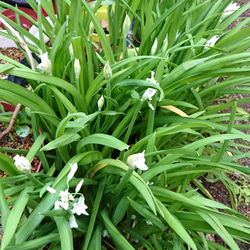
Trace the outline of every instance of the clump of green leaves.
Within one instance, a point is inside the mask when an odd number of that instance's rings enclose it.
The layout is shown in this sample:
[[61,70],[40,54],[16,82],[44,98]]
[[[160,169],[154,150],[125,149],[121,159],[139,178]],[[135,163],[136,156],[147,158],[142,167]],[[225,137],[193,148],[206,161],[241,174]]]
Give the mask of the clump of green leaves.
[[[0,154],[1,168],[10,176],[0,180],[1,218],[5,235],[2,241],[2,249],[24,249],[41,248],[49,244],[49,249],[98,249],[110,245],[118,249],[226,249],[217,243],[207,239],[206,234],[218,234],[231,249],[239,249],[234,239],[248,242],[250,221],[232,209],[211,199],[209,192],[199,181],[199,177],[209,175],[221,180],[227,187],[232,198],[236,193],[226,173],[231,170],[249,178],[249,169],[238,164],[237,160],[250,155],[238,150],[239,145],[234,139],[250,141],[250,136],[240,131],[247,126],[233,123],[237,120],[248,121],[249,115],[238,111],[237,105],[249,102],[249,97],[238,100],[230,100],[230,94],[249,94],[249,26],[250,19],[239,17],[249,7],[249,3],[236,11],[227,10],[232,1],[219,1],[209,0],[201,1],[134,1],[130,0],[116,1],[55,1],[57,15],[55,15],[51,0],[34,2],[27,0],[38,15],[38,22],[30,20],[38,30],[38,38],[31,34],[17,23],[8,20],[9,24],[25,38],[29,50],[43,57],[36,71],[24,67],[1,55],[10,64],[0,66],[2,72],[27,78],[32,86],[33,92],[4,80],[0,80],[0,98],[15,105],[19,102],[30,109],[32,129],[36,140],[31,152],[27,156],[29,161],[36,153],[42,161],[43,170],[39,173],[23,175],[18,172],[10,158]],[[84,179],[79,192],[84,195],[88,216],[82,213],[74,219],[78,227],[72,229],[69,220],[71,213],[66,209],[53,209],[58,197],[51,190],[73,193],[78,183]],[[78,170],[68,183],[67,178],[73,164],[78,164]],[[232,22],[242,18],[240,23],[231,29],[227,29]],[[50,39],[50,46],[45,45],[43,33]],[[19,13],[15,8],[0,1],[1,6],[8,7]],[[41,13],[41,6],[47,12],[47,19]],[[17,38],[9,32],[7,36],[18,42]],[[129,19],[131,23],[129,33],[127,30]],[[106,34],[102,26],[105,22]]]

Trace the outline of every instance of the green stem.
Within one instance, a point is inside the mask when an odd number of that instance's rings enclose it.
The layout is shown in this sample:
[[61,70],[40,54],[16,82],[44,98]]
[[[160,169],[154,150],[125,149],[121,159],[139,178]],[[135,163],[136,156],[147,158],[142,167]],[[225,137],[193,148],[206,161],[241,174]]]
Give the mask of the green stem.
[[133,172],[133,169],[131,168],[130,167],[122,178],[120,182],[115,188],[113,191],[113,192],[115,196],[116,198],[126,186],[129,181],[130,178]]
[[111,85],[110,80],[108,80],[106,86],[106,94],[108,98],[107,99],[107,110],[110,110],[111,109],[111,105],[109,100],[111,99]]
[[135,104],[136,106],[136,108],[134,112],[128,128],[126,134],[124,138],[124,142],[127,143],[131,134],[133,127],[139,112],[143,103],[144,102],[140,101],[139,104]]
[[43,183],[38,180],[31,174],[27,174],[27,175],[31,182],[32,182],[36,185],[43,187],[45,185]]

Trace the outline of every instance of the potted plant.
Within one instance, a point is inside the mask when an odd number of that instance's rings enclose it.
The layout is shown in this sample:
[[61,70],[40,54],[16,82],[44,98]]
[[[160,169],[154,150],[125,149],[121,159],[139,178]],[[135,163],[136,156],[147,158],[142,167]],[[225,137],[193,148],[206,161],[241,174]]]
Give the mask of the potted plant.
[[[1,218],[4,232],[1,249],[47,248],[52,249],[99,249],[110,247],[116,249],[225,249],[220,244],[210,239],[207,235],[216,234],[232,249],[240,249],[234,239],[248,242],[250,221],[234,209],[213,200],[211,196],[199,178],[203,176],[210,180],[221,179],[230,193],[233,206],[237,195],[232,188],[234,184],[227,174],[236,172],[247,178],[250,170],[237,163],[237,159],[248,155],[237,150],[238,144],[232,139],[250,140],[250,136],[240,131],[243,126],[234,124],[234,120],[244,120],[250,117],[237,111],[237,102],[230,99],[227,95],[235,92],[240,93],[249,91],[249,54],[246,50],[249,46],[249,28],[241,29],[249,22],[248,18],[231,30],[227,30],[228,26],[248,8],[250,4],[230,11],[231,1],[154,1],[116,1],[113,9],[113,1],[55,1],[57,16],[54,12],[52,1],[27,1],[33,10],[38,10],[38,21],[39,39],[29,34],[19,25],[13,25],[16,30],[29,37],[32,43],[25,43],[25,52],[29,50],[41,56],[41,61],[33,71],[18,64],[0,65],[0,71],[29,79],[32,91],[23,88],[5,80],[0,80],[0,98],[15,104],[19,103],[31,109],[31,122],[33,131],[41,131],[41,136],[34,134],[44,169],[38,174],[21,174],[16,167],[21,165],[0,156],[1,168],[8,171],[9,177],[0,179]],[[106,5],[108,13],[109,40],[95,14],[102,5]],[[41,13],[41,6],[52,21],[52,26]],[[50,38],[50,46],[46,45],[43,40],[43,32]],[[93,31],[98,35],[99,44],[95,43],[92,38]],[[227,108],[231,108],[230,113],[218,113]],[[243,98],[240,103],[248,102],[250,98]],[[12,194],[11,199],[5,200],[8,193]],[[141,42],[135,45],[136,36]],[[217,80],[224,76],[223,83]],[[40,149],[42,140],[46,144]],[[218,105],[215,100],[222,101]]]

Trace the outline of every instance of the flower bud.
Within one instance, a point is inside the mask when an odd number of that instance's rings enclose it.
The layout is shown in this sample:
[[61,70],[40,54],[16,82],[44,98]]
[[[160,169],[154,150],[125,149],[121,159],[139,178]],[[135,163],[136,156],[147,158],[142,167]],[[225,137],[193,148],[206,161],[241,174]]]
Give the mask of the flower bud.
[[14,158],[14,162],[15,160],[14,164],[20,172],[25,173],[23,174],[31,173],[31,165],[28,159],[23,156],[18,155],[14,156],[13,160]]
[[79,79],[80,74],[81,70],[81,68],[80,64],[79,59],[75,59],[74,64],[74,69],[76,78]]
[[104,76],[107,81],[110,81],[112,77],[112,72],[111,68],[109,64],[109,63],[108,61],[105,65],[103,70],[105,70],[103,72]]
[[69,49],[70,57],[72,61],[74,58],[74,53],[72,44],[70,44]]
[[151,49],[151,55],[154,55],[156,53],[158,44],[157,38],[156,38]]
[[49,75],[51,75],[52,71],[52,67],[51,62],[48,57],[48,52],[44,53],[40,55],[41,61],[41,62],[37,67],[38,69],[42,69],[41,70]]
[[128,14],[126,14],[123,24],[123,30],[124,38],[125,36],[126,38],[129,33],[131,22],[130,18],[129,18]]
[[94,31],[94,26],[92,21],[91,20],[89,27],[89,33],[91,37]]
[[99,98],[99,99],[97,103],[98,107],[98,109],[100,112],[103,106],[105,101],[103,95]]

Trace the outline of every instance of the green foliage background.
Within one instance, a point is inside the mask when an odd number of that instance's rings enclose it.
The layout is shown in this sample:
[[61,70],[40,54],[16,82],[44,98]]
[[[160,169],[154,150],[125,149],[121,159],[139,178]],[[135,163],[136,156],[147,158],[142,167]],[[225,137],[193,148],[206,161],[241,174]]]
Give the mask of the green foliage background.
[[[250,170],[238,164],[237,160],[250,155],[240,151],[239,147],[250,148],[245,141],[250,141],[250,136],[241,131],[246,126],[233,122],[249,120],[249,115],[241,111],[237,105],[249,102],[249,97],[238,100],[232,99],[231,94],[250,94],[249,48],[250,36],[249,18],[240,18],[241,14],[250,7],[246,5],[225,18],[221,18],[225,9],[232,1],[196,0],[167,1],[153,0],[138,1],[126,0],[88,2],[77,0],[55,1],[57,12],[55,17],[51,0],[38,2],[28,0],[29,5],[38,13],[38,23],[25,15],[39,30],[39,38],[34,37],[18,23],[7,21],[21,35],[34,43],[27,43],[28,49],[37,54],[48,52],[52,65],[52,75],[47,75],[39,71],[34,71],[0,54],[9,64],[0,66],[1,72],[27,78],[32,87],[32,91],[0,78],[0,99],[15,105],[19,103],[31,110],[31,125],[36,141],[26,156],[30,160],[36,155],[41,158],[43,169],[40,173],[33,173],[32,177],[20,174],[7,156],[0,154],[0,168],[10,176],[0,179],[0,195],[1,221],[4,232],[1,249],[40,249],[49,244],[49,249],[101,249],[110,245],[117,249],[226,249],[225,247],[207,239],[206,234],[218,234],[230,249],[240,249],[234,240],[249,241],[249,220],[236,212],[237,196],[234,182],[227,176],[236,172],[248,179]],[[78,229],[71,230],[65,211],[54,211],[53,206],[58,197],[45,191],[48,184],[58,191],[65,190],[67,175],[70,169],[69,163],[77,163],[79,167],[75,178],[69,183],[72,190],[82,177],[85,184],[81,191],[85,195],[89,216],[77,217]],[[212,200],[209,193],[199,180],[202,175],[211,180],[220,179],[228,189],[232,204],[231,208]],[[138,170],[130,171],[126,162],[128,156],[144,151],[148,170],[142,173]],[[101,5],[107,6],[108,29],[109,35],[105,33],[96,14]],[[157,93],[150,102],[156,110],[149,109],[147,102],[140,99],[147,88],[157,88]],[[126,13],[132,22],[130,38],[123,36],[122,29]],[[110,81],[106,81],[102,68],[109,61],[113,74]],[[79,79],[75,78],[74,63],[75,58],[80,60],[81,71]],[[206,42],[216,34],[220,37],[214,47],[207,47]],[[100,43],[95,43],[89,29],[91,21],[95,31]],[[159,86],[145,80],[151,76],[151,71],[155,72],[155,77]],[[104,108],[98,109],[97,103],[102,94],[105,100]],[[41,13],[41,5],[52,20],[53,26]],[[9,8],[20,14],[16,8],[0,1],[0,6]],[[43,32],[50,38],[50,46],[44,45]],[[239,19],[243,21],[231,29],[227,29],[232,22]],[[19,43],[19,39],[9,31],[6,36]],[[69,47],[73,44],[74,58],[70,56]],[[233,139],[241,139],[241,145]],[[19,44],[22,51],[27,55],[26,51]],[[1,14],[2,19],[8,20]]]

